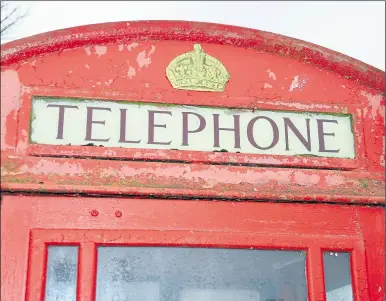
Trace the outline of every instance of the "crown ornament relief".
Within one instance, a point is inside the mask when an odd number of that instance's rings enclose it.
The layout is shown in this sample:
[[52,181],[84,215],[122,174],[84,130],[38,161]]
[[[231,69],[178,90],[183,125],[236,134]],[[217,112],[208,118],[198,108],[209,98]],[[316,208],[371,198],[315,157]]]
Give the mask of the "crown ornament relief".
[[182,54],[173,59],[166,68],[166,74],[169,81],[175,89],[179,89],[199,91],[217,91],[219,92],[224,91],[226,83],[230,78],[230,76],[224,65],[217,59],[205,53],[200,44],[195,44],[193,47],[193,51]]

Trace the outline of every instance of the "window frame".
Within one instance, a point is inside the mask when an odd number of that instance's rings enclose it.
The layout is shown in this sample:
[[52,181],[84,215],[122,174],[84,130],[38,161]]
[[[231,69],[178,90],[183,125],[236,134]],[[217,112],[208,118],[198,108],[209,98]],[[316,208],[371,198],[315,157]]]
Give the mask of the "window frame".
[[231,248],[277,249],[278,250],[300,250],[306,252],[306,275],[309,301],[326,301],[326,296],[324,278],[323,251],[351,252],[351,271],[354,301],[369,300],[363,243],[358,238],[346,236],[312,235],[305,235],[300,238],[296,235],[275,233],[275,237],[270,233],[238,232],[221,232],[189,230],[169,230],[165,231],[159,230],[109,229],[32,229],[30,233],[29,264],[27,283],[27,301],[43,301],[45,291],[47,252],[47,245],[79,245],[77,288],[77,300],[95,300],[96,288],[97,258],[97,246],[169,246]]

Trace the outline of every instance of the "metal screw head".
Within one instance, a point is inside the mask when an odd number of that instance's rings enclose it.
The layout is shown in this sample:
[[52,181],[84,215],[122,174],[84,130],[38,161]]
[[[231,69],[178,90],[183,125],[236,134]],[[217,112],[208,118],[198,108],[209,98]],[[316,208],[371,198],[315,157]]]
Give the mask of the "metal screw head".
[[120,210],[116,210],[115,212],[115,216],[119,218],[122,216],[122,212]]
[[99,212],[95,209],[93,209],[94,210],[91,210],[90,214],[92,214],[90,215],[94,217],[98,216]]

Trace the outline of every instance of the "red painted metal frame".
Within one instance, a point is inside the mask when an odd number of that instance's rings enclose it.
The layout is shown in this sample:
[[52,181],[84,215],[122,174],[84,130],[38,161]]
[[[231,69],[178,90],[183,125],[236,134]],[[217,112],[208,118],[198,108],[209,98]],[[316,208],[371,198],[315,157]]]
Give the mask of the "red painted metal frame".
[[[340,206],[333,209],[328,205],[287,204],[244,202],[216,202],[210,201],[121,199],[87,198],[23,196],[4,196],[3,202],[2,223],[9,224],[7,229],[2,228],[2,246],[5,253],[2,257],[2,264],[18,261],[18,271],[27,265],[24,251],[27,247],[28,240],[23,237],[29,237],[29,253],[26,301],[42,301],[45,281],[46,246],[50,244],[71,245],[80,245],[78,279],[78,300],[87,301],[93,300],[95,290],[96,250],[97,245],[122,245],[215,247],[298,250],[307,250],[306,269],[310,301],[325,301],[322,256],[323,251],[344,251],[351,252],[352,277],[355,301],[370,300],[377,301],[382,299],[370,298],[367,279],[369,272],[379,287],[383,288],[384,275],[377,265],[381,262],[380,254],[374,257],[366,256],[366,242],[363,238],[362,228],[358,227],[359,217],[363,209],[355,206]],[[382,208],[369,208],[373,219],[381,217]],[[8,296],[9,287],[2,286],[3,296]],[[11,243],[18,245],[18,250],[6,247]],[[367,233],[371,237],[376,238],[376,233]],[[19,217],[18,221],[14,219],[15,212]],[[116,215],[117,210],[121,212],[122,216]],[[7,272],[2,269],[2,277]],[[28,203],[31,207],[22,207]],[[17,281],[23,283],[23,277]],[[99,214],[91,214],[94,210]],[[311,224],[309,216],[313,216]],[[18,237],[11,233],[19,233]]]
[[[351,253],[351,261],[354,295],[356,300],[368,300],[368,296],[363,243],[358,240],[348,238],[343,240],[339,237],[331,238],[321,238],[323,242],[315,243],[315,237],[305,237],[300,240],[296,237],[287,238],[287,235],[277,236],[272,242],[272,234],[230,233],[216,233],[205,231],[193,231],[189,230],[177,231],[127,230],[73,230],[59,229],[53,230],[37,229],[31,231],[30,247],[29,270],[26,301],[44,301],[44,296],[46,275],[47,245],[75,245],[79,246],[77,293],[78,300],[94,300],[95,296],[97,252],[97,246],[166,246],[170,247],[177,246],[191,247],[238,248],[259,249],[302,250],[306,251],[306,268],[308,284],[308,296],[310,301],[317,300],[325,300],[324,278],[322,269],[323,265],[320,261],[324,251],[347,252]],[[329,248],[323,248],[326,244]]]

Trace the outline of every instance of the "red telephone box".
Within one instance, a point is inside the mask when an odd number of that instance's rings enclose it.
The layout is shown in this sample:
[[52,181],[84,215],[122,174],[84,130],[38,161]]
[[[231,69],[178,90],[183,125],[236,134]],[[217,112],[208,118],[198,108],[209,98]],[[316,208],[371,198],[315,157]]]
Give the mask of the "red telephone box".
[[215,24],[167,21],[143,21],[91,25],[50,32],[2,45],[1,78],[1,294],[4,301],[60,300],[105,301],[152,300],[183,301],[233,300],[254,301],[384,301],[385,248],[384,109],[385,73],[349,57],[309,43],[257,30]]

